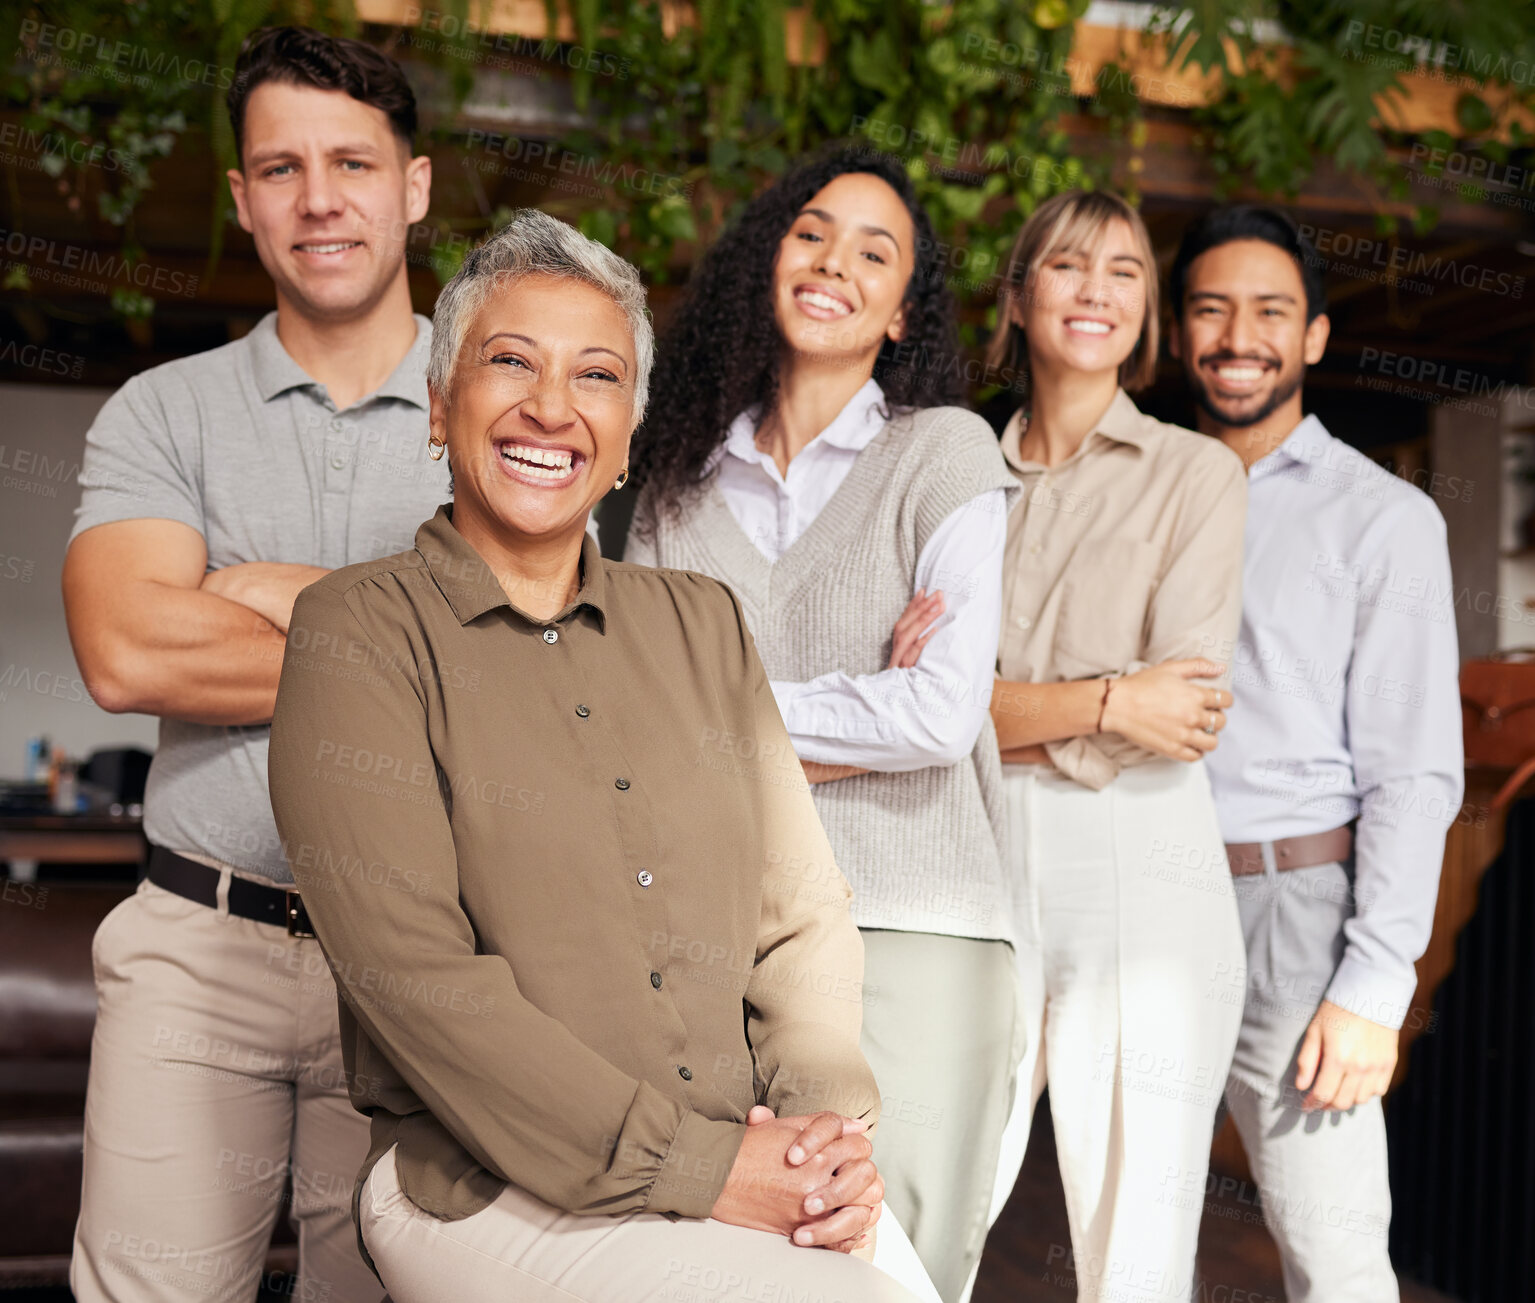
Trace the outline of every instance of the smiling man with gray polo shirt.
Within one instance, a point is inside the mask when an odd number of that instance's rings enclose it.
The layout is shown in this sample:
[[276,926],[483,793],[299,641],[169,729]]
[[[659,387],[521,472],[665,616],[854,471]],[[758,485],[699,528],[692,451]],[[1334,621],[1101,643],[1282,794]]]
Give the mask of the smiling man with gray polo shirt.
[[428,209],[430,160],[410,156],[416,103],[399,65],[361,44],[288,27],[253,33],[242,50],[228,102],[241,166],[228,174],[239,217],[276,286],[277,309],[241,340],[140,374],[107,402],[90,432],[63,586],[72,641],[90,692],[105,709],[160,715],[160,741],[146,791],[145,828],[152,845],[148,880],[101,924],[94,950],[99,1005],[86,1110],[84,1187],[70,1280],[78,1300],[252,1299],[283,1200],[301,1230],[297,1299],[372,1303],[382,1291],[358,1254],[349,1212],[351,1185],[368,1147],[368,1123],[350,1107],[342,1063],[335,989],[277,838],[267,787],[268,734],[292,604],[300,590],[332,569],[402,550],[448,494],[446,463],[429,461],[425,370],[432,326],[410,310],[403,236]]

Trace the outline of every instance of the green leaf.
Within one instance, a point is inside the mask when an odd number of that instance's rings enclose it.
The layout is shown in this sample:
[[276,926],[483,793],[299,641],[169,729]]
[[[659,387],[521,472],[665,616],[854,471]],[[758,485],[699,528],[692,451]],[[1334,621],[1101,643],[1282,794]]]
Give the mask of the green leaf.
[[691,207],[686,200],[675,196],[669,196],[651,207],[651,217],[656,231],[672,241],[692,241],[697,239],[697,231]]
[[1468,91],[1462,93],[1457,99],[1455,107],[1456,118],[1466,135],[1474,136],[1483,134],[1491,130],[1494,125],[1494,118],[1484,99]]
[[613,210],[606,208],[596,208],[583,211],[578,218],[578,229],[586,236],[610,248],[616,246],[618,235],[618,216]]
[[961,221],[973,221],[979,218],[987,197],[981,188],[944,184],[939,192],[948,211]]
[[900,65],[893,37],[888,28],[881,27],[871,39],[860,32],[854,33],[849,52],[848,63],[849,71],[856,82],[868,88],[882,91],[888,96],[898,95],[909,80]]

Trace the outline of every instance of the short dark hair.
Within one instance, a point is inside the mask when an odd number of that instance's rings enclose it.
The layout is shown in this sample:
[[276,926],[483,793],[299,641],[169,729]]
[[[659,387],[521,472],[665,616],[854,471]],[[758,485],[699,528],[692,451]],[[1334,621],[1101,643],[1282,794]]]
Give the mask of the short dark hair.
[[272,82],[344,92],[356,100],[381,110],[409,151],[418,126],[415,96],[400,64],[367,44],[347,38],[325,35],[308,27],[283,26],[254,29],[243,41],[226,99],[238,157],[243,166],[244,115],[249,95],[261,84]]
[[1211,249],[1239,240],[1258,240],[1270,243],[1288,254],[1296,262],[1305,292],[1308,323],[1327,311],[1321,260],[1314,246],[1288,214],[1275,207],[1251,204],[1238,204],[1217,208],[1196,221],[1185,231],[1169,275],[1169,301],[1173,312],[1182,317],[1188,272],[1195,259]]

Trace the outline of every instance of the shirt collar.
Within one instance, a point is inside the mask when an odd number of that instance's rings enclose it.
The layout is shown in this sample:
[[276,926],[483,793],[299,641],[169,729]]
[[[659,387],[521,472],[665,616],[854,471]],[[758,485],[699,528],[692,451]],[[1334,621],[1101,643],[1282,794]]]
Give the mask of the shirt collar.
[[[1076,460],[1097,436],[1144,450],[1148,436],[1147,419],[1124,390],[1118,388],[1109,406],[1075,453],[1063,465]],[[1013,469],[1020,471],[1037,471],[1043,469],[1042,463],[1027,461],[1021,457],[1019,451],[1025,413],[1019,408],[1009,420],[1001,437],[1001,448],[1004,458]]]
[[[885,396],[879,383],[871,377],[852,397],[832,421],[812,442],[827,444],[857,453],[869,444],[885,423]],[[754,408],[740,414],[729,427],[724,441],[713,460],[729,454],[751,463],[759,463],[771,459],[755,445],[755,436],[760,420],[760,409]]]
[[452,503],[441,505],[434,516],[417,528],[415,547],[462,626],[491,610],[504,606],[529,623],[542,626],[560,622],[584,605],[592,609],[605,632],[606,584],[605,563],[595,539],[584,531],[580,559],[581,586],[575,599],[549,620],[532,617],[511,601],[492,568],[452,524]]
[[1309,464],[1320,460],[1330,445],[1336,442],[1316,415],[1312,414],[1306,416],[1277,447],[1253,464],[1249,472],[1249,478],[1259,478],[1281,470],[1288,463]]
[[[277,315],[275,311],[267,314],[247,336],[257,389],[264,403],[292,389],[304,387],[324,388],[287,353],[277,334]],[[378,389],[359,402],[364,403],[381,398],[392,398],[407,402],[424,411],[430,407],[425,377],[433,327],[428,319],[413,313],[417,334],[406,355]]]

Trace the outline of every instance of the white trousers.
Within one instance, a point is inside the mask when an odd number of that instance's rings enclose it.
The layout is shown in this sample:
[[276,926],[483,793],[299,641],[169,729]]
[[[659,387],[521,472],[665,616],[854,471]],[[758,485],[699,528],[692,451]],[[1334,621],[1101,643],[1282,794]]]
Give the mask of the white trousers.
[[508,1185],[490,1205],[467,1218],[445,1222],[419,1209],[400,1188],[393,1147],[374,1166],[360,1195],[360,1231],[393,1303],[761,1303],[767,1300],[815,1300],[819,1303],[939,1303],[914,1251],[887,1207],[878,1225],[875,1263],[827,1250],[796,1246],[786,1237],[719,1222],[644,1212],[614,1216],[576,1216],[549,1205],[515,1185]]
[[1004,1138],[991,1216],[998,1217],[1021,1167],[1035,1106],[1047,1083],[1072,1240],[1072,1261],[1079,1299],[1166,1303],[1190,1297],[1213,1125],[1233,1053],[1243,1009],[1245,956],[1236,903],[1204,767],[1167,761],[1126,768],[1105,790],[1093,792],[1044,765],[1004,765],[1025,1039],[1014,1106]]

